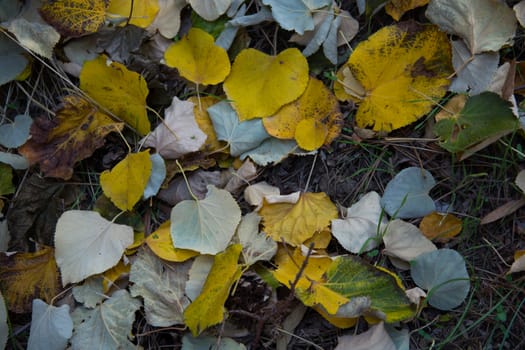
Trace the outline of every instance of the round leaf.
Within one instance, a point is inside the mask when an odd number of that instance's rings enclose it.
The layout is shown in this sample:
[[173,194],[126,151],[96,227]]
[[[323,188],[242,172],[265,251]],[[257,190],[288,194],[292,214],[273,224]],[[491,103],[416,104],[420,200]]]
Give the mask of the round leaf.
[[428,290],[428,301],[430,305],[441,310],[450,310],[460,305],[464,300],[469,292],[470,286],[469,276],[466,268],[464,259],[457,251],[449,249],[440,249],[435,251],[424,253],[415,258],[411,263],[411,275],[413,280],[420,288]]

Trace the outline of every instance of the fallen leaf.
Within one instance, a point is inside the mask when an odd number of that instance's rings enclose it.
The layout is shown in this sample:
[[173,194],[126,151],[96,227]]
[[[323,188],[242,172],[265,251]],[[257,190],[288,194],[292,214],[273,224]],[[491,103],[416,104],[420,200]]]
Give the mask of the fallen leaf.
[[297,150],[298,146],[294,140],[281,140],[271,137],[262,142],[260,145],[255,148],[241,154],[240,159],[243,160],[249,157],[252,161],[261,166],[265,166],[269,164],[276,164],[280,162],[284,159],[291,153]]
[[436,26],[419,24],[413,21],[408,21],[384,27],[359,44],[354,50],[346,64],[357,81],[363,86],[365,93],[363,99],[355,98],[359,105],[355,118],[358,127],[363,128],[369,126],[375,131],[389,132],[407,125],[417,120],[428,112],[440,98],[444,96],[450,83],[448,78],[453,72],[451,64],[451,53],[449,41],[445,33],[441,32]]
[[213,265],[207,278],[200,295],[188,306],[184,312],[184,319],[185,323],[191,331],[194,337],[198,336],[203,331],[210,326],[214,325],[223,321],[224,317],[224,304],[229,295],[230,289],[234,283],[238,280],[241,274],[241,268],[238,264],[238,259],[242,248],[240,244],[234,244],[227,248],[224,252],[220,253],[215,256]]
[[58,307],[50,305],[39,299],[34,299],[32,303],[32,309],[30,333],[27,346],[28,349],[42,350],[47,349],[65,349],[73,333],[73,322],[69,313],[69,305],[62,305]]
[[13,123],[7,123],[0,125],[0,144],[7,148],[16,148],[22,145],[26,142],[29,137],[30,128],[32,123],[32,119],[28,114],[16,115]]
[[201,97],[193,96],[187,99],[194,104],[194,114],[198,127],[205,133],[207,137],[203,145],[201,146],[200,150],[209,153],[219,152],[224,150],[227,148],[226,143],[218,140],[212,121],[207,110],[208,108],[217,103],[217,98],[210,96]]
[[306,31],[314,29],[314,21],[313,16],[314,11],[332,4],[332,0],[287,0],[286,3],[276,0],[262,0],[263,4],[271,6],[272,14],[275,19],[284,30],[292,30],[302,35]]
[[491,0],[481,0],[476,3],[476,6],[471,6],[470,0],[434,0],[429,2],[425,15],[434,23],[438,25],[441,29],[447,32],[458,36],[464,39],[472,55],[487,51],[499,51],[503,46],[510,45],[515,34],[516,28],[516,18],[514,12],[505,3]]
[[522,192],[525,193],[525,170],[521,170],[516,177],[515,182],[515,183]]
[[51,2],[45,2],[39,10],[40,14],[45,21],[50,24],[62,35],[68,37],[76,37],[97,32],[104,23],[108,1],[104,0],[58,0]]
[[136,203],[141,199],[148,183],[151,174],[152,166],[149,151],[148,150],[138,153],[130,153],[121,161],[110,170],[106,170],[100,174],[100,185],[105,195],[112,201],[115,206],[124,211],[131,211]]
[[179,31],[181,23],[180,13],[188,3],[184,0],[158,0],[159,10],[153,21],[146,29],[151,33],[157,31],[164,37],[170,39],[176,36]]
[[238,115],[228,102],[222,101],[208,108],[208,112],[213,124],[217,139],[226,141],[229,146],[231,156],[238,156],[259,146],[262,142],[270,137],[263,126],[261,119],[240,121]]
[[94,151],[103,145],[105,136],[111,132],[122,130],[124,124],[115,122],[109,117],[100,111],[85,99],[72,95],[63,97],[61,106],[56,110],[56,118],[52,120],[42,117],[36,117],[31,128],[31,139],[18,149],[20,153],[27,158],[31,165],[38,163],[46,176],[58,177],[68,181],[73,174],[73,168],[76,163],[92,155]]
[[72,289],[72,293],[75,300],[80,303],[86,308],[95,308],[98,304],[102,303],[105,299],[103,284],[103,279],[102,275],[94,275],[84,280],[82,284],[74,286]]
[[[295,138],[301,148],[310,151],[317,148],[323,144],[327,145],[333,141],[341,132],[342,122],[343,118],[336,98],[325,86],[320,80],[311,77],[305,91],[297,100],[281,108],[275,115],[263,119],[263,124],[267,132],[273,136],[282,139],[288,139]],[[314,148],[307,146],[303,147],[302,142],[305,146],[310,140],[317,140],[318,147]],[[299,123],[306,120],[312,125],[304,124],[297,129]]]
[[14,41],[9,38],[5,35],[1,35],[0,38],[0,64],[3,68],[0,72],[0,86],[16,79],[19,75],[23,73],[30,61],[26,58],[24,49]]
[[399,268],[406,269],[409,267],[407,263],[424,253],[434,251],[438,248],[427,238],[423,234],[415,225],[397,219],[390,222],[383,237],[383,241],[385,245],[384,254],[401,260],[401,262],[397,261],[393,261],[394,265]]
[[514,11],[516,15],[516,17],[518,21],[522,27],[525,27],[525,2],[521,1],[520,2],[514,5],[513,8]]
[[133,243],[133,229],[125,225],[115,224],[101,217],[99,213],[92,211],[70,210],[63,213],[58,220],[55,233],[56,263],[60,269],[63,285],[79,282],[92,275],[104,272],[118,263],[126,247]]
[[185,334],[182,338],[182,346],[181,350],[195,350],[206,349],[229,350],[246,350],[245,344],[238,343],[232,339],[227,337],[200,336],[196,338],[192,337],[190,334]]
[[398,349],[386,331],[384,325],[384,321],[372,326],[365,332],[355,335],[347,335],[338,337],[338,344],[335,348],[335,350],[343,350],[347,349],[358,350],[396,350]]
[[420,223],[419,228],[424,235],[429,239],[442,243],[446,243],[459,234],[462,230],[462,221],[452,214],[433,212],[423,218]]
[[224,190],[217,189],[215,186],[209,185],[207,194],[205,199],[201,200],[186,200],[179,203],[171,210],[171,236],[175,247],[197,251],[203,254],[216,254],[226,249],[241,219],[241,211],[237,203],[230,193]]
[[183,312],[190,303],[190,300],[184,295],[185,285],[188,278],[188,274],[191,264],[186,263],[182,264],[169,263],[163,262],[145,248],[137,254],[137,259],[132,263],[130,274],[130,280],[133,284],[130,289],[131,295],[135,297],[140,296],[144,299],[145,316],[148,323],[155,327],[168,327],[174,324],[180,324],[184,323]]
[[417,286],[428,291],[428,295],[427,300],[430,305],[440,310],[448,311],[460,305],[465,299],[470,289],[470,282],[464,259],[457,251],[445,248],[421,254],[410,262],[411,268],[411,276]]
[[231,4],[233,0],[187,0],[191,6],[194,11],[201,17],[208,21],[212,22],[216,20],[227,11]]
[[514,261],[511,266],[507,274],[525,271],[525,250],[516,250],[514,254]]
[[0,347],[5,348],[8,339],[9,333],[9,328],[7,323],[7,319],[8,313],[5,305],[5,301],[3,296],[1,292],[0,293]]
[[244,191],[244,197],[247,202],[251,205],[256,207],[256,212],[262,207],[264,197],[268,195],[279,195],[280,191],[278,187],[270,185],[267,182],[263,181],[247,186]]
[[151,165],[152,163],[151,174],[143,194],[143,199],[147,199],[152,197],[156,195],[160,189],[160,188],[166,177],[166,166],[163,158],[157,153],[150,155]]
[[191,28],[186,36],[180,40],[170,45],[165,52],[164,58],[168,66],[176,68],[181,76],[197,84],[212,85],[221,83],[229,75],[231,67],[227,52],[223,48],[215,45],[213,36],[202,30],[197,28]]
[[101,105],[106,108],[133,128],[141,135],[147,134],[150,130],[150,123],[147,117],[146,106],[146,98],[149,92],[146,81],[140,74],[130,71],[123,65],[117,62],[113,62],[109,63],[106,56],[100,55],[96,59],[85,62],[80,73],[80,88]]
[[479,224],[482,225],[488,224],[496,221],[500,219],[513,213],[525,205],[525,197],[517,200],[512,200],[502,205],[485,215],[481,220]]
[[0,253],[0,285],[10,311],[18,313],[27,313],[31,311],[32,306],[31,304],[32,300],[38,298],[50,303],[60,290],[59,276],[54,257],[54,250],[50,247],[46,247],[34,253],[18,253],[9,256],[4,253]]
[[[131,265],[128,261],[127,263],[124,262],[125,258],[124,258],[119,261],[119,263],[110,269],[105,271],[103,274],[103,282],[102,280],[103,293],[108,293],[112,286],[116,285],[115,282],[120,279],[129,276]],[[135,241],[132,246],[127,247],[126,255],[129,255],[128,252],[130,249],[134,249],[138,250],[141,244],[135,248],[134,246],[136,242],[137,235],[135,233]],[[143,239],[143,234],[140,242],[142,243]]]
[[256,262],[261,260],[268,261],[274,256],[277,250],[277,243],[269,237],[263,232],[259,233],[259,226],[261,219],[255,212],[251,212],[242,217],[241,221],[237,229],[237,235],[239,242],[242,246],[242,254],[245,265],[251,266]]
[[198,255],[194,260],[189,272],[189,278],[186,284],[185,291],[186,294],[190,300],[195,300],[201,293],[204,285],[209,275],[211,269],[214,263],[214,256],[208,255]]
[[110,0],[107,12],[110,18],[113,17],[117,19],[121,19],[130,20],[126,24],[130,24],[142,28],[148,27],[154,20],[159,10],[158,0],[149,0],[133,1],[131,2],[127,0]]
[[119,290],[113,293],[111,297],[106,299],[104,303],[91,310],[78,307],[72,314],[75,331],[71,340],[72,349],[89,349],[93,348],[104,349],[135,349],[136,345],[130,342],[127,335],[131,334],[132,328],[135,318],[135,312],[141,308],[141,301],[131,297],[129,293],[125,290]]
[[389,0],[385,7],[385,12],[391,16],[394,20],[399,21],[403,15],[407,12],[411,10],[428,4],[429,0]]
[[237,112],[241,121],[256,118],[263,118],[274,114],[280,107],[297,99],[305,90],[309,79],[308,74],[308,64],[305,58],[297,48],[286,49],[276,56],[271,56],[254,49],[249,48],[241,51],[235,59],[230,74],[225,81],[223,87],[228,99],[232,100],[233,106]]
[[283,239],[287,244],[294,246],[299,245],[329,225],[331,220],[337,218],[338,214],[336,206],[332,203],[327,195],[322,193],[302,193],[296,204],[284,203],[280,203],[270,204],[265,202],[259,212],[263,219],[263,230],[277,242],[282,242]]
[[0,152],[0,163],[3,163],[8,165],[12,167],[13,169],[18,170],[24,170],[28,168],[29,164],[26,158],[22,156],[15,154],[4,152]]
[[167,159],[176,159],[186,154],[198,151],[203,145],[207,136],[199,127],[195,119],[194,112],[194,103],[187,101],[183,101],[174,96],[171,105],[164,111],[165,117],[163,122],[144,138],[144,145],[147,147],[153,147],[163,157]]
[[24,18],[16,18],[7,22],[7,25],[3,24],[11,33],[15,35],[21,46],[39,55],[52,60],[53,54],[53,49],[60,39],[60,35],[53,27],[43,23],[39,23],[35,21],[29,21]]
[[171,221],[168,220],[162,224],[158,229],[150,234],[146,239],[146,243],[155,255],[164,260],[172,262],[183,262],[199,254],[198,252],[191,250],[175,248],[170,234]]
[[373,191],[366,194],[356,203],[347,209],[343,219],[335,219],[331,221],[332,234],[343,247],[345,249],[355,254],[359,254],[374,249],[378,244],[378,238],[388,221],[387,220],[380,205],[380,196]]
[[4,196],[8,194],[11,194],[15,192],[15,188],[13,185],[13,174],[12,169],[9,165],[1,163],[0,164],[0,196]]
[[388,183],[380,202],[385,211],[392,217],[399,218],[415,218],[424,216],[435,210],[435,206],[434,202],[428,193],[435,185],[436,183],[431,173],[424,169],[416,167],[410,167],[402,170]]

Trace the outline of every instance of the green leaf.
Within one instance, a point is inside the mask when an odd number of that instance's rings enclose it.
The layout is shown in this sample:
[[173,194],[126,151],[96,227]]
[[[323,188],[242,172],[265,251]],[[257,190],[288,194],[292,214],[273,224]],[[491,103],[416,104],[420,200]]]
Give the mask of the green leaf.
[[4,195],[14,193],[15,189],[12,182],[13,176],[11,167],[5,164],[1,163],[0,164],[0,195]]
[[496,137],[493,141],[500,137],[517,129],[518,125],[518,120],[512,112],[510,103],[504,100],[496,94],[492,92],[485,92],[478,95],[470,97],[461,111],[456,115],[439,120],[435,126],[435,132],[441,139],[440,145],[449,151],[454,153],[466,151],[469,148],[488,139]]
[[469,292],[470,286],[469,276],[466,268],[464,259],[457,251],[449,249],[440,249],[435,251],[424,253],[415,258],[411,263],[411,275],[414,281],[420,288],[428,290],[428,301],[430,305],[441,310],[450,310],[460,305],[464,300]]

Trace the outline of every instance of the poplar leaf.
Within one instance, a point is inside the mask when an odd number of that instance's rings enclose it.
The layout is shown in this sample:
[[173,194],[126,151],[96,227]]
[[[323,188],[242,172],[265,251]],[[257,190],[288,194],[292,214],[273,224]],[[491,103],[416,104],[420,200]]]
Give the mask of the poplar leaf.
[[266,5],[271,6],[273,16],[283,29],[289,30],[293,30],[302,35],[305,31],[314,29],[314,21],[312,15],[315,10],[323,7],[328,6],[332,3],[332,0],[288,0],[285,2],[277,0],[263,0],[262,2]]
[[154,20],[146,29],[151,33],[157,31],[164,37],[170,39],[176,36],[179,31],[181,23],[180,13],[184,8],[187,4],[185,0],[158,0],[159,10]]
[[145,241],[146,243],[155,255],[164,260],[174,262],[183,262],[199,254],[198,252],[191,250],[175,248],[172,240],[170,231],[171,221],[168,220],[162,224],[159,228],[148,236]]
[[24,144],[29,137],[30,128],[32,123],[32,118],[28,115],[22,114],[24,115],[17,115],[15,118],[13,123],[7,123],[0,126],[0,144],[7,148],[16,148]]
[[107,12],[112,17],[119,17],[122,19],[129,19],[129,24],[142,28],[148,27],[154,20],[159,10],[158,0],[143,0],[139,1],[119,0],[110,0]]
[[408,11],[428,4],[429,0],[390,0],[385,7],[385,12],[388,14],[394,19],[399,22],[404,13],[408,12]]
[[152,164],[148,150],[142,152],[129,154],[109,171],[106,170],[100,174],[100,184],[105,195],[120,209],[125,211],[127,210],[131,211],[136,203],[139,201],[143,194],[151,174]]
[[0,64],[3,68],[0,72],[0,86],[16,79],[19,75],[23,73],[29,63],[28,59],[24,55],[25,51],[22,47],[5,35],[1,35],[0,38]]
[[31,350],[55,350],[61,350],[66,348],[69,338],[71,338],[73,331],[73,322],[69,313],[69,305],[62,305],[58,307],[50,305],[39,299],[34,299],[33,301],[31,325],[29,338],[27,348]]
[[192,8],[198,15],[206,20],[211,22],[217,19],[227,11],[231,4],[233,0],[188,0],[188,1]]

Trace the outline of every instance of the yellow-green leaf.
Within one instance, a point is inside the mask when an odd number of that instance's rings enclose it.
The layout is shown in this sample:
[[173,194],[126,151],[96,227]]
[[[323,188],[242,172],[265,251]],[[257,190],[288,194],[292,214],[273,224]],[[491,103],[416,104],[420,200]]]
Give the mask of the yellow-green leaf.
[[122,19],[129,19],[129,24],[144,28],[148,27],[154,20],[159,10],[158,0],[142,0],[138,1],[122,0],[111,0],[107,11],[110,16]]
[[308,64],[305,58],[297,48],[291,48],[283,51],[276,56],[271,56],[254,49],[245,49],[238,54],[231,69],[231,73],[224,82],[224,89],[228,98],[233,100],[233,105],[237,112],[241,121],[256,118],[263,118],[274,114],[280,107],[297,99],[305,90],[309,79],[308,74]]
[[239,278],[241,274],[241,267],[238,263],[238,259],[242,248],[240,244],[230,245],[224,252],[215,255],[214,262],[202,290],[201,294],[188,306],[184,312],[184,319],[186,324],[192,332],[193,336],[197,336],[208,327],[224,321],[224,304],[229,294],[230,288]]
[[[356,96],[352,96],[360,105],[355,117],[358,128],[371,127],[376,131],[388,132],[410,124],[429,112],[432,107],[444,96],[450,83],[447,77],[454,73],[451,62],[451,49],[447,35],[433,25],[424,25],[411,21],[382,28],[357,46],[346,64],[350,69],[352,75],[364,89],[364,97],[360,99]],[[341,96],[341,86],[336,89]]]
[[134,205],[138,202],[142,195],[149,179],[151,172],[152,164],[150,158],[149,151],[129,154],[110,171],[107,170],[100,174],[100,184],[105,195],[121,210],[132,210]]
[[197,28],[191,28],[187,35],[177,42],[170,45],[165,52],[164,57],[167,65],[171,67],[177,68],[181,76],[197,84],[211,85],[223,82],[230,72],[231,67],[227,53],[222,47],[215,45],[213,36],[202,30]]
[[147,134],[151,128],[150,123],[147,117],[146,106],[146,98],[149,92],[146,81],[140,74],[130,71],[123,65],[117,62],[108,63],[107,56],[101,55],[93,60],[85,62],[80,74],[80,88],[83,90],[102,106],[106,108],[133,128],[141,135]]

